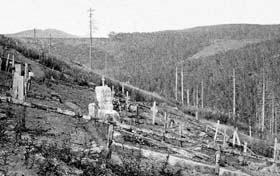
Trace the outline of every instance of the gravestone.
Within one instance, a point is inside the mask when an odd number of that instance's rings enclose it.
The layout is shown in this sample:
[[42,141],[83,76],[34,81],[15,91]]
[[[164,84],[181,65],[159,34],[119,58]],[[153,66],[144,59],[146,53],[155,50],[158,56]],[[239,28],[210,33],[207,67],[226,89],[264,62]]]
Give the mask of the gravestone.
[[111,89],[107,86],[99,86],[95,88],[96,97],[98,102],[99,109],[106,110],[113,110],[112,97]]
[[[119,114],[114,110],[113,109],[113,105],[112,101],[113,99],[111,89],[107,86],[99,86],[95,88],[96,97],[97,101],[98,108],[97,113],[97,117],[104,120],[113,121],[117,121],[116,117],[117,118],[119,118]],[[110,118],[112,119],[109,119]]]
[[90,103],[88,106],[88,108],[89,114],[87,114],[91,117],[89,118],[95,118],[96,114],[96,107],[95,109],[96,104],[94,103]]
[[21,75],[22,69],[22,68],[21,64],[15,64],[15,73],[18,73],[16,74]]
[[24,84],[24,76],[20,76],[19,74],[15,73],[13,77],[13,98],[23,101],[25,100]]

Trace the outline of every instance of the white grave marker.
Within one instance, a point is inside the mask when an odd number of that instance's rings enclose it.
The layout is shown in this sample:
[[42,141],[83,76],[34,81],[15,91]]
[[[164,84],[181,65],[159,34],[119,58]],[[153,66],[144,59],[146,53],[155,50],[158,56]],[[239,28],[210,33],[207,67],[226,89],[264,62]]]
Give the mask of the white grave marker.
[[153,106],[151,109],[153,117],[153,123],[152,121],[153,125],[155,125],[155,121],[156,115],[158,111],[157,107],[156,106],[156,101],[155,103],[154,101]]
[[216,140],[219,128],[220,121],[218,120],[217,122],[215,134],[214,139],[214,143]]

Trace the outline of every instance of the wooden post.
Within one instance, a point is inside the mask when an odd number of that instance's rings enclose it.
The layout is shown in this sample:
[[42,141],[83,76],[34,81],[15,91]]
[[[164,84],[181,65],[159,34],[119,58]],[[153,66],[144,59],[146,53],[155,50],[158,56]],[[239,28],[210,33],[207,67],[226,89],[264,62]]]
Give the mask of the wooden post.
[[188,88],[187,90],[187,106],[190,106],[190,97],[189,93],[190,93]]
[[167,132],[168,121],[167,117],[167,113],[165,111],[164,114],[164,126],[163,137],[163,141],[165,141],[165,135]]
[[252,133],[251,124],[249,127],[249,136],[252,137]]
[[198,88],[199,86],[197,84],[196,93],[196,108],[200,107],[199,106],[199,100],[198,95],[199,93]]
[[168,123],[167,114],[168,113],[164,112],[164,133],[168,132],[167,131],[167,127]]
[[151,107],[152,112],[152,116],[153,120],[152,118],[152,124],[155,125],[155,121],[156,115],[158,111],[157,107],[156,106],[156,102],[154,102],[153,105],[152,109]]
[[220,121],[218,120],[217,122],[215,134],[214,139],[214,141],[215,143],[218,133]]
[[247,142],[245,140],[244,144],[244,148],[243,152],[246,153],[247,153]]
[[262,114],[261,118],[262,116],[261,123],[261,131],[264,132],[264,125],[265,121],[264,123],[265,109],[265,77],[264,68],[263,71],[263,83],[262,98]]
[[137,116],[138,118],[139,116],[139,105],[136,106],[137,110],[136,108]]
[[105,86],[105,78],[103,74],[102,77],[102,86]]
[[274,144],[274,164],[277,160],[277,152],[278,154],[277,149],[278,151],[277,146],[277,137],[275,137]]
[[[184,124],[180,123],[179,128],[179,132],[180,140],[183,136],[183,125]],[[180,145],[182,148],[182,144],[183,144],[181,139],[180,141]]]
[[198,111],[199,110],[196,110],[195,115],[196,120],[199,120]]
[[175,73],[176,71],[175,75],[176,73],[175,78],[175,96],[176,102],[178,100],[177,96],[178,96],[177,90],[179,89],[177,89],[178,85],[178,76],[176,75],[178,75],[177,71],[177,67],[176,66],[176,70]]
[[233,69],[233,119],[235,122],[236,114],[236,86],[235,73],[235,69]]
[[226,128],[224,128],[224,132],[223,141],[223,147],[226,147]]
[[125,95],[124,87],[124,83],[122,83],[122,94]]
[[15,65],[15,58],[13,53],[12,62],[12,69]]
[[204,108],[204,84],[202,80],[201,85],[201,108]]
[[183,66],[182,64],[181,77],[181,97],[182,105],[184,105],[184,91],[183,78]]
[[8,54],[6,62],[5,71],[8,71],[8,67],[10,58],[10,54]]
[[111,123],[108,128],[107,142],[107,146],[108,150],[107,159],[110,159],[111,158],[112,148],[111,150],[111,145],[113,141],[113,139],[114,127]]
[[112,97],[116,96],[115,95],[114,85],[113,87],[112,85]]
[[275,133],[274,133],[277,137],[278,133],[278,128],[277,130],[278,126],[277,122],[278,124],[277,119],[278,118],[277,115],[278,117],[277,111],[278,113],[277,109],[278,111],[277,105],[276,107],[274,119],[275,118],[274,126],[275,124],[274,130],[275,128]]
[[29,64],[25,63],[24,72],[24,78],[27,79],[28,77],[28,65]]
[[125,98],[126,104],[126,114],[128,112],[129,100],[129,95],[127,90],[126,93],[126,100]]

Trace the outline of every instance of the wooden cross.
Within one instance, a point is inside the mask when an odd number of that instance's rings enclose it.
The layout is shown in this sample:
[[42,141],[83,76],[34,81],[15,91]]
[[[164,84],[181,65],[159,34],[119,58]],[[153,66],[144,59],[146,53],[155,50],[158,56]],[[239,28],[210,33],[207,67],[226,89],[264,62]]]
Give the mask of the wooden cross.
[[156,106],[156,101],[155,103],[154,101],[153,106],[151,109],[153,117],[153,119],[152,124],[155,125],[155,121],[156,115],[158,111],[157,107]]

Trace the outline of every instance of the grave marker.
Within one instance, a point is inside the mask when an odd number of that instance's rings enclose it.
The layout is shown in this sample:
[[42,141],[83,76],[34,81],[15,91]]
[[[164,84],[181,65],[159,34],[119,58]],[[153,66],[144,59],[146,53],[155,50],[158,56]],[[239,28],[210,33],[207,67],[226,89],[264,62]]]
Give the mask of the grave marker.
[[247,142],[244,142],[244,151],[242,152],[247,153]]
[[102,74],[102,86],[105,86],[105,78]]
[[217,122],[216,129],[214,137],[214,143],[216,140],[219,128],[220,121],[218,120]]
[[152,124],[155,125],[155,121],[156,115],[158,111],[157,107],[156,106],[156,101],[155,103],[154,101],[153,106],[151,109],[153,117],[153,119]]
[[279,149],[277,145],[277,139],[275,136],[274,145],[274,162],[278,161],[277,160],[278,154],[278,149]]
[[233,146],[234,148],[236,143],[234,142],[237,142],[237,145],[241,145],[238,135],[237,130],[238,132],[238,130],[237,126],[233,134]]

